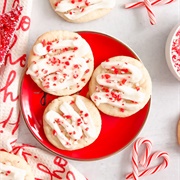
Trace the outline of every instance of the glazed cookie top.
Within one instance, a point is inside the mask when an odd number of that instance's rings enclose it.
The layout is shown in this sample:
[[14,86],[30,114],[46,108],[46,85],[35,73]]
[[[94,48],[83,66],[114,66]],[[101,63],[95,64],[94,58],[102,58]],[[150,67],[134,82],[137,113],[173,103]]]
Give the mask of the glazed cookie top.
[[[53,136],[57,137],[58,144],[61,144],[63,150],[64,149],[71,149],[69,150],[81,148],[93,142],[98,136],[100,132],[101,126],[101,120],[100,115],[98,111],[91,101],[84,97],[77,95],[73,95],[75,96],[69,96],[61,97],[52,101],[44,113],[44,121],[48,124],[51,129],[52,133],[48,134],[49,133],[45,130],[45,132],[46,136],[50,137],[50,142],[52,139],[52,134],[54,135]],[[48,127],[43,127],[46,129]]]
[[38,85],[45,91],[51,94],[58,95],[68,95],[76,92],[82,88],[86,84],[90,77],[92,73],[94,66],[94,61],[91,49],[87,42],[79,35],[75,33],[63,31],[54,31],[45,34],[40,37],[36,42],[33,47],[32,51],[28,60],[28,68],[27,72]]
[[[91,18],[95,19],[101,17],[101,13],[104,14],[108,13],[106,11],[99,13],[98,11],[97,14],[91,14],[99,10],[112,9],[115,5],[116,1],[114,0],[50,0],[51,4],[56,12],[62,15],[63,15],[64,18],[71,21],[72,22],[80,19],[82,19],[78,22],[91,20]],[[95,17],[88,18],[83,20],[82,18],[86,16],[86,15],[90,14]]]
[[[105,105],[109,105],[115,108],[116,113],[114,113],[112,108],[112,115],[110,110],[110,115],[123,117],[128,116],[136,112],[142,108],[146,104],[150,97],[151,93],[151,80],[149,75],[143,64],[139,61],[135,59],[128,57],[118,56],[101,63],[101,64],[95,71],[93,75],[94,80],[90,81],[90,90],[91,98],[96,105],[99,106],[103,104]],[[100,107],[101,110],[106,111],[106,108]],[[92,84],[96,84],[94,87]],[[93,87],[93,91],[91,87]]]
[[0,177],[4,180],[6,179],[11,180],[9,179],[18,180],[34,180],[33,174],[32,174],[30,166],[27,164],[25,160],[16,155],[1,151],[0,152]]

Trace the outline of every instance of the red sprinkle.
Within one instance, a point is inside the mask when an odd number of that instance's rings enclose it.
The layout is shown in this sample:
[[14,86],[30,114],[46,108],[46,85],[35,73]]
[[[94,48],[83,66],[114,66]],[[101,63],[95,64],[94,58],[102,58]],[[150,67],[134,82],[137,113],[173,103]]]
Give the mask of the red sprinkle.
[[68,67],[70,65],[69,61],[66,61],[65,63]]
[[49,53],[51,51],[51,47],[49,46],[47,46],[46,49]]
[[114,74],[118,74],[119,72],[120,71],[116,68],[114,68]]
[[87,117],[90,115],[87,113],[86,112],[84,116]]
[[73,77],[75,80],[78,76],[78,74],[74,74]]
[[57,134],[56,130],[53,130],[52,134],[55,135]]
[[121,73],[128,73],[130,71],[126,68],[122,69],[121,68]]
[[57,79],[56,75],[55,77],[54,75],[53,80],[56,81]]
[[87,73],[91,70],[89,69],[88,69],[84,72]]
[[56,7],[58,6],[59,2],[57,2],[53,5]]
[[127,80],[126,79],[122,79],[121,82],[123,84],[125,84]]
[[70,115],[65,115],[64,117],[67,119],[71,119],[73,117]]
[[75,103],[75,101],[71,101],[70,103],[71,105]]
[[108,79],[111,77],[109,74],[105,74],[104,76],[107,80]]
[[8,169],[5,174],[7,176],[11,173],[10,169],[9,171]]
[[42,43],[43,47],[47,46],[46,45],[46,42],[44,38],[41,43]]
[[99,99],[98,96],[94,96],[95,101],[96,100]]
[[120,111],[123,112],[124,112],[124,108],[120,108]]
[[75,63],[74,68],[79,68],[78,64],[76,64]]
[[137,85],[136,90],[139,91],[140,89],[139,85],[138,87]]

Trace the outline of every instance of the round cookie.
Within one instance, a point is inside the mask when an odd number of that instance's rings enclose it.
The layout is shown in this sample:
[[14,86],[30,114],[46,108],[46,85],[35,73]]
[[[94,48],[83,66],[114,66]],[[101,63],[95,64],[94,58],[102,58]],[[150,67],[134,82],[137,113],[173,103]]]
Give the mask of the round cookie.
[[32,49],[29,55],[28,62],[28,69],[26,73],[30,75],[33,81],[44,91],[50,94],[61,96],[74,94],[83,88],[89,80],[91,76],[94,69],[94,59],[91,48],[87,42],[78,34],[73,32],[65,31],[52,31],[44,34],[40,36],[34,44]]
[[98,137],[100,133],[101,129],[101,118],[100,114],[98,110],[95,106],[92,101],[82,96],[78,95],[74,95],[72,96],[68,96],[60,97],[52,101],[46,108],[43,115],[43,126],[45,134],[50,143],[51,143],[55,146],[60,149],[69,150],[69,151],[83,148],[93,143]]
[[151,95],[152,87],[151,79],[148,72],[144,66],[143,63],[136,59],[130,57],[124,56],[117,56],[109,59],[103,62],[97,67],[93,73],[91,80],[89,84],[89,93],[92,100],[96,105],[98,109],[102,111],[102,112],[111,116],[120,117],[127,117],[137,112],[144,107],[149,100]]
[[6,180],[9,176],[9,179],[18,180],[34,180],[34,179],[33,175],[31,171],[31,167],[29,166],[25,160],[20,157],[16,155],[12,154],[2,151],[0,151],[0,180],[2,177],[2,179],[6,178]]
[[94,20],[102,17],[109,13],[115,5],[116,1],[117,0],[80,0],[82,1],[74,0],[49,0],[52,7],[56,13],[64,19],[69,22],[78,23],[82,23]]

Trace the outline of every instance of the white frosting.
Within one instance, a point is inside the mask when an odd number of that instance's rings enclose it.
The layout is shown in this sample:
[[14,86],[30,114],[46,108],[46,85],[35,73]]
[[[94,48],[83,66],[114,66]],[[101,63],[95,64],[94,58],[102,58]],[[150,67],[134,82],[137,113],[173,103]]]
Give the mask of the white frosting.
[[[96,137],[96,133],[95,126],[88,110],[84,103],[79,96],[77,96],[75,102],[76,105],[79,111],[76,111],[71,105],[71,103],[64,102],[60,105],[59,109],[63,114],[63,116],[60,114],[52,110],[48,111],[45,116],[45,119],[48,124],[55,132],[54,134],[65,148],[70,149],[75,145],[73,144],[77,144],[78,142],[82,137],[84,135],[87,137],[94,138]],[[59,126],[65,130],[61,131],[60,127]],[[68,138],[66,135],[68,132]]]
[[80,2],[75,0],[72,4],[71,0],[61,0],[57,5],[55,9],[57,12],[64,13],[64,14],[68,19],[73,20],[78,19],[96,10],[100,9],[109,8],[113,8],[115,5],[116,1],[114,0],[83,0]]
[[33,48],[34,53],[39,56],[43,56],[38,60],[36,60],[36,62],[31,64],[26,73],[37,79],[37,78],[42,82],[42,86],[46,89],[46,88],[51,91],[55,91],[64,89],[68,89],[68,88],[77,84],[88,70],[87,58],[84,58],[84,56],[91,52],[89,45],[87,44],[85,40],[79,37],[72,40],[62,40],[54,42],[44,45],[41,43],[36,44]]
[[[107,69],[111,69],[112,67],[116,67],[114,68],[122,70],[124,69],[128,69],[128,71],[132,74],[127,74],[127,76],[130,76],[131,82],[135,83],[140,81],[142,77],[142,73],[141,72],[137,67],[133,65],[128,63],[120,62],[112,61],[114,62],[102,62],[101,64],[102,68]],[[119,75],[122,76],[122,78],[125,73],[121,72],[123,73]]]
[[12,166],[9,164],[4,164],[0,162],[0,179],[3,180],[25,180],[26,172],[25,170]]
[[[96,104],[98,106],[102,103],[106,103],[116,107],[125,109],[134,110],[139,107],[139,103],[143,101],[145,97],[145,95],[141,90],[139,86],[139,82],[142,78],[142,74],[140,70],[135,66],[131,64],[122,62],[112,61],[114,62],[102,62],[101,64],[102,68],[103,68],[109,71],[108,73],[103,73],[99,74],[96,78],[97,83],[100,85],[92,95],[91,97],[92,99]],[[116,71],[116,73],[113,72]]]

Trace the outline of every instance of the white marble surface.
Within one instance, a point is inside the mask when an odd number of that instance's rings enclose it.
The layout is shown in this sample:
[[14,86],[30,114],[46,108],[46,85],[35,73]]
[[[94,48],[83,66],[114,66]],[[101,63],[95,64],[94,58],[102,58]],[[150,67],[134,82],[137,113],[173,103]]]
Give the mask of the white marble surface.
[[[157,180],[161,179],[166,180],[180,180],[180,147],[177,142],[176,133],[177,127],[177,123],[180,118],[180,82],[174,78],[167,66],[165,58],[165,45],[167,37],[172,28],[178,23],[180,23],[180,0],[176,0],[176,2],[166,5],[152,7],[156,16],[157,22],[154,26],[150,25],[147,13],[145,8],[131,9],[130,10],[124,9],[124,4],[128,2],[134,2],[131,0],[117,0],[116,7],[106,16],[98,20],[82,24],[74,24],[66,22],[59,17],[55,13],[51,8],[48,0],[33,0],[31,31],[30,29],[29,49],[30,48],[38,36],[47,31],[54,30],[67,30],[72,31],[87,30],[103,32],[115,37],[124,42],[134,50],[142,60],[151,75],[153,87],[151,108],[145,125],[138,136],[139,137],[145,137],[149,139],[153,142],[153,150],[163,150],[168,152],[170,156],[170,160],[168,168],[160,172],[153,175],[140,178],[140,179],[153,180]],[[101,160],[87,162],[68,160],[73,165],[90,180],[121,180],[125,179],[125,174],[131,171],[131,163],[130,159],[132,144],[130,146],[112,156]],[[21,121],[19,141],[29,143],[41,147],[41,146],[31,134],[25,124],[23,120]]]

